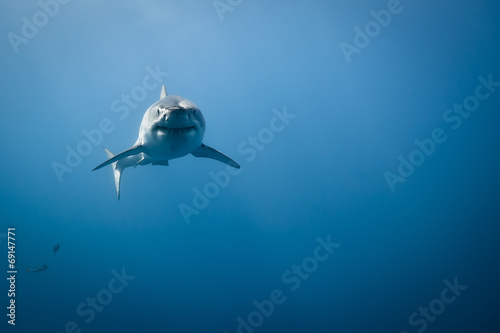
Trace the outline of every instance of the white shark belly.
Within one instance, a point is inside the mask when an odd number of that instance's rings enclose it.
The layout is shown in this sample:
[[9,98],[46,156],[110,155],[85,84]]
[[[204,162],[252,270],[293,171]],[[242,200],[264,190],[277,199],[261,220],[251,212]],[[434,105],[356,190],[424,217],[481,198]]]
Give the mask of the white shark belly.
[[197,134],[194,130],[187,133],[181,133],[177,134],[167,133],[157,135],[154,139],[146,137],[143,144],[149,158],[153,161],[161,161],[179,158],[191,153],[201,145],[202,141],[202,136]]

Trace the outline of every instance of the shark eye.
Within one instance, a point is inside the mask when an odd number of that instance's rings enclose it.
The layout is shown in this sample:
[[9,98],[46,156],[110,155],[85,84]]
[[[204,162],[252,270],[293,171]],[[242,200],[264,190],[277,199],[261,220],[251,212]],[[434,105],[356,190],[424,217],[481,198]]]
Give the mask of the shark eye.
[[157,115],[160,115],[160,111],[161,110],[157,109]]

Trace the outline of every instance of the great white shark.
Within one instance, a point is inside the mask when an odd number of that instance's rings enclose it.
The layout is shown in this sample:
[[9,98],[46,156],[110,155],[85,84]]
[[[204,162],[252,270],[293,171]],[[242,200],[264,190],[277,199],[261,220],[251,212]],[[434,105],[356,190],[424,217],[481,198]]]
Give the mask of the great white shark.
[[205,120],[199,108],[192,102],[182,97],[175,95],[168,95],[164,85],[162,87],[160,99],[149,107],[144,114],[140,127],[138,139],[132,147],[116,155],[104,147],[108,160],[97,166],[92,171],[97,170],[111,164],[113,171],[117,196],[120,200],[120,183],[123,170],[129,167],[148,164],[168,166],[170,160],[182,157],[189,154],[199,157],[211,158],[239,169],[240,165],[224,154],[202,143],[205,130]]

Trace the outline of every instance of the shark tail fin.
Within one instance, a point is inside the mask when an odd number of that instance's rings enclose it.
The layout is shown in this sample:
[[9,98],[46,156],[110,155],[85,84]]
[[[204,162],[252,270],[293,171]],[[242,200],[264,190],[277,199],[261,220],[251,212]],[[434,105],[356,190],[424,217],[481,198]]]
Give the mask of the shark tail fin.
[[[111,165],[113,170],[115,186],[118,200],[120,199],[120,186],[121,176],[123,169],[118,164],[118,160],[117,162],[113,162]],[[105,148],[104,149],[109,160],[115,156],[112,152]]]

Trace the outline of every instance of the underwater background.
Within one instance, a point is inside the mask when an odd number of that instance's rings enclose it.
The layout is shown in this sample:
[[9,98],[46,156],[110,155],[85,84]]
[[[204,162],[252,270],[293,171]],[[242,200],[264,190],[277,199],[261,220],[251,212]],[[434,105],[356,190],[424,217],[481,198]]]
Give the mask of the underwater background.
[[[500,332],[500,240],[500,128],[500,2],[492,0],[287,1],[237,0],[132,1],[2,0],[0,4],[1,113],[0,130],[2,140],[0,249],[1,275],[9,278],[7,227],[15,227],[15,297],[8,296],[11,280],[0,283],[1,332],[256,332]],[[143,166],[127,169],[123,174],[120,201],[116,198],[111,167],[90,171],[107,159],[102,146],[117,154],[134,144],[144,111],[159,98],[162,84],[170,94],[184,97],[199,105],[207,123],[204,142],[228,155],[242,166],[239,173],[220,162],[188,156],[170,161],[170,166]],[[8,305],[15,298],[15,325],[10,324]],[[48,268],[40,272],[26,271],[44,265]]]

